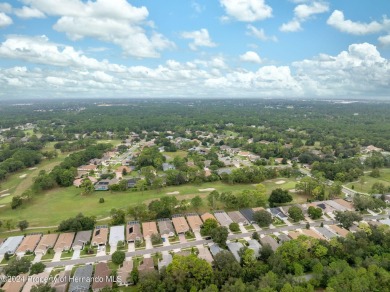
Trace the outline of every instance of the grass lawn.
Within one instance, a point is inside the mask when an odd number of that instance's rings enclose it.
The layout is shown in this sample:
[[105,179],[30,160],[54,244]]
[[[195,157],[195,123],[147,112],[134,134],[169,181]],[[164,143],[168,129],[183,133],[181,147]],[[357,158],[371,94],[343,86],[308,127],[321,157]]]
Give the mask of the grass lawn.
[[52,260],[54,257],[55,251],[54,253],[53,249],[49,249],[46,253],[46,254],[42,256],[41,260]]
[[72,257],[74,252],[73,250],[68,250],[70,251],[66,251],[62,252],[61,256],[61,260],[63,259],[70,258]]
[[251,231],[255,231],[255,227],[254,229],[253,225],[246,225],[245,228],[246,230]]
[[186,157],[188,152],[186,151],[179,150],[175,152],[162,152],[163,155],[167,155],[169,158],[168,157],[167,161],[172,161],[176,156],[177,158],[177,156],[182,158]]
[[372,187],[374,183],[381,183],[386,187],[390,187],[390,168],[383,168],[381,169],[380,170],[380,177],[376,178],[371,177],[370,178],[369,173],[365,173],[364,178],[363,176],[364,180],[363,184],[358,181],[349,183],[345,185],[349,188],[353,188],[351,187],[354,186],[354,190],[358,192],[370,193]]

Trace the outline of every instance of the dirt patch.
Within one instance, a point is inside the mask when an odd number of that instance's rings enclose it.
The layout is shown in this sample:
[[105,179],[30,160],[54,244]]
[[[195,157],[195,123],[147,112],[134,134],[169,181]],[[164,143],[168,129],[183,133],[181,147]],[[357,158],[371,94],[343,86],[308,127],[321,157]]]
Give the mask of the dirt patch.
[[214,188],[207,188],[205,189],[199,189],[200,192],[208,192],[213,191],[216,189]]
[[26,174],[22,174],[24,175],[20,175],[19,178],[24,178],[28,175]]
[[2,208],[6,206],[7,205],[0,205],[0,208]]
[[0,195],[1,199],[3,197],[5,197],[12,195],[9,193],[5,193],[7,194]]
[[165,193],[168,195],[177,195],[181,193],[178,191],[173,191],[175,192],[171,192]]
[[298,191],[295,189],[290,189],[289,191],[293,193],[297,193]]
[[276,181],[275,184],[280,185],[286,183],[286,181],[282,180],[278,180],[280,181]]
[[31,167],[33,168],[29,168],[29,170],[36,170],[38,168],[36,167]]
[[8,191],[10,189],[8,189],[0,191],[0,193],[3,193]]

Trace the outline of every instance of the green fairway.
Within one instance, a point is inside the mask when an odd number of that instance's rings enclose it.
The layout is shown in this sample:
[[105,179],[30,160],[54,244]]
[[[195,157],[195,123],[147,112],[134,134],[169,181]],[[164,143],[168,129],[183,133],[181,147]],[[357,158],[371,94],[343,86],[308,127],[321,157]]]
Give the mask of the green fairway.
[[[148,203],[152,200],[167,195],[172,192],[180,192],[174,195],[179,199],[190,199],[199,194],[203,199],[210,193],[209,189],[213,188],[220,192],[225,192],[230,191],[234,193],[240,192],[246,189],[253,189],[255,186],[251,184],[244,185],[240,184],[231,185],[220,182],[213,182],[200,185],[190,185],[176,186],[164,188],[160,191],[152,190],[141,192],[125,191],[127,192],[95,192],[91,195],[81,196],[81,190],[75,187],[61,188],[57,188],[48,192],[38,195],[15,210],[12,210],[9,205],[2,208],[1,220],[13,219],[15,223],[20,220],[25,220],[29,221],[31,227],[56,225],[63,220],[76,215],[80,212],[87,216],[94,215],[98,220],[108,217],[109,213],[112,208],[125,208],[138,203]],[[268,194],[274,189],[280,187],[288,189],[295,187],[295,179],[281,178],[265,182]],[[202,212],[210,210],[205,199],[204,206],[198,211]],[[104,203],[98,203],[100,197],[105,199]],[[282,184],[275,184],[281,181],[286,181]],[[207,191],[200,191],[205,189]]]
[[347,187],[352,188],[352,186],[354,186],[354,190],[358,192],[370,193],[371,190],[374,183],[381,183],[386,187],[390,187],[390,169],[388,168],[382,168],[384,169],[380,169],[380,177],[376,178],[371,177],[370,178],[369,173],[365,173],[364,178],[363,176],[363,181],[359,181],[353,182],[346,184]]

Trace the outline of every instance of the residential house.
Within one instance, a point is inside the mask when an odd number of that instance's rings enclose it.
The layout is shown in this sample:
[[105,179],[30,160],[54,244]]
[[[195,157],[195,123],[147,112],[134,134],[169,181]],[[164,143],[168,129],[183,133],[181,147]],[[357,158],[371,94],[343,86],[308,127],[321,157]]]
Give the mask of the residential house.
[[214,215],[219,223],[220,223],[220,225],[225,227],[229,227],[230,224],[233,223],[232,219],[230,218],[226,212],[222,211],[218,211],[214,212]]
[[213,244],[209,246],[210,252],[214,258],[219,252],[223,251],[219,246],[218,244]]
[[156,270],[155,269],[154,266],[154,262],[152,258],[143,258],[142,262],[143,263],[138,266],[138,270],[140,274],[141,274]]
[[137,241],[142,242],[143,240],[142,234],[141,231],[141,226],[139,222],[137,221],[131,221],[127,223],[126,230],[126,240],[128,243]]
[[82,266],[77,268],[70,283],[68,292],[72,292],[89,291],[91,279],[93,271],[93,266],[91,265],[85,265],[87,266]]
[[111,185],[116,184],[120,181],[119,180],[115,178],[113,179],[103,179],[97,182],[94,187],[95,191],[108,191],[110,186]]
[[311,229],[302,229],[302,233],[307,236],[322,240],[326,240],[325,237],[316,232]]
[[46,254],[46,253],[49,248],[53,248],[57,240],[58,236],[58,234],[54,233],[50,234],[44,234],[38,244],[37,248],[35,250],[35,254],[41,253],[42,255]]
[[186,214],[187,220],[190,226],[192,231],[195,232],[200,232],[201,227],[203,224],[201,219],[198,214],[193,213],[191,214]]
[[56,292],[66,292],[67,290],[70,278],[71,271],[62,271],[57,275],[59,276],[55,278],[51,284],[51,287],[55,289]]
[[276,250],[279,246],[278,242],[272,237],[268,235],[265,236],[261,238],[260,237],[260,242],[262,246],[266,245],[266,244],[270,245],[270,246],[273,251],[277,251]]
[[292,239],[297,239],[298,237],[303,235],[303,234],[297,231],[290,231],[289,233],[288,231],[288,236]]
[[344,211],[349,210],[349,209],[332,200],[328,200],[323,202],[325,203],[333,208],[334,210],[339,211]]
[[334,213],[332,212],[336,210],[335,209],[329,205],[321,201],[322,202],[315,202],[307,204],[307,208],[310,208],[308,207],[312,206],[316,208],[321,208],[324,214],[325,213]]
[[227,213],[229,217],[233,220],[233,222],[237,223],[241,225],[248,225],[248,220],[238,211],[232,211]]
[[16,251],[16,253],[18,256],[22,256],[27,252],[34,252],[34,251],[38,244],[42,236],[42,234],[38,233],[40,234],[32,234],[25,236],[19,246]]
[[208,219],[212,219],[217,221],[217,219],[211,214],[207,212],[201,215],[201,217],[202,221],[204,222]]
[[244,209],[239,210],[239,211],[246,219],[250,224],[255,223],[254,219],[253,218],[254,213],[254,209],[248,208]]
[[283,219],[287,219],[289,217],[287,216],[283,213],[282,209],[278,207],[273,207],[275,208],[269,208],[269,212],[271,213],[273,217],[276,217],[283,220]]
[[213,262],[213,258],[208,248],[203,246],[198,246],[198,252],[199,250],[198,257],[205,260],[211,264]]
[[127,187],[130,188],[134,188],[136,185],[139,179],[140,180],[139,178],[138,178],[131,178],[127,180]]
[[[125,229],[123,225],[118,225],[120,226],[114,226],[110,227],[109,244],[111,247],[115,247],[119,244],[117,243],[120,242],[124,243],[125,241]],[[140,235],[140,232],[139,233]]]
[[286,234],[282,233],[281,232],[278,236],[277,234],[278,240],[279,238],[278,243],[281,242],[283,242],[281,243],[289,241],[291,240]]
[[248,248],[253,250],[254,251],[254,255],[256,259],[259,255],[259,252],[261,248],[261,247],[260,243],[256,240],[254,239],[252,239],[247,241],[249,245],[248,244]]
[[88,174],[92,171],[97,171],[98,169],[97,165],[91,164],[89,165],[83,165],[77,168],[77,173],[79,178],[80,177],[86,174]]
[[27,281],[29,275],[27,274],[22,274],[18,276],[19,281],[15,281],[14,279],[9,279],[4,285],[4,286],[0,288],[6,292],[17,292],[21,291],[23,287]]
[[73,232],[69,232],[71,233],[61,233],[58,237],[58,238],[54,247],[54,251],[57,252],[61,252],[70,250],[72,245],[73,240],[75,236],[75,233]]
[[13,255],[16,251],[19,245],[20,245],[23,240],[24,236],[13,236],[8,238],[3,242],[3,243],[0,248],[0,256],[2,256],[6,254],[7,252],[9,255]]
[[96,226],[93,232],[91,243],[92,246],[105,246],[107,242],[108,238],[108,233],[109,231],[108,226],[102,225],[104,226]]
[[190,230],[187,222],[184,216],[180,215],[173,215],[172,217],[172,221],[175,228],[177,234],[183,234]]
[[174,228],[170,219],[166,218],[162,219],[158,219],[157,223],[161,235],[164,236],[173,237],[175,234]]
[[110,276],[111,272],[106,262],[99,262],[95,267],[95,271],[93,279],[92,288],[93,291],[100,291],[104,288],[112,288],[113,282],[113,277]]
[[239,250],[244,247],[242,243],[240,242],[230,242],[226,244],[229,250],[233,255],[238,262],[240,262],[241,258],[239,254]]
[[131,260],[125,260],[122,265],[117,271],[117,280],[116,282],[118,286],[126,286],[130,284],[131,284],[130,279],[130,273],[132,272],[133,268],[133,261]]
[[167,255],[165,252],[163,255],[162,253],[162,258],[158,263],[158,269],[160,272],[163,267],[167,267],[172,261],[173,258],[171,254],[167,253]]
[[[85,179],[86,178],[78,178],[80,179],[76,179],[73,181],[73,185],[76,187],[81,187],[82,184]],[[93,183],[91,184],[95,184],[97,181],[97,179],[91,176],[88,176],[88,179]]]
[[74,250],[81,250],[85,247],[84,246],[90,242],[92,234],[92,231],[90,230],[86,231],[81,231],[77,232],[76,236],[73,243],[72,248]]
[[343,206],[349,210],[350,210],[354,211],[355,209],[352,203],[348,202],[343,199],[335,199],[332,201],[334,201],[339,204]]
[[175,166],[173,164],[167,163],[163,163],[162,165],[163,171],[171,170],[175,169]]
[[328,240],[329,240],[334,237],[336,237],[338,236],[334,233],[323,227],[315,227],[315,230],[319,232],[322,236]]
[[143,222],[142,225],[143,237],[145,238],[149,238],[154,234],[158,234],[158,232],[156,222],[152,222],[154,221],[150,222]]
[[331,231],[342,237],[346,237],[350,232],[347,230],[338,226],[339,225],[330,225],[328,226]]
[[221,176],[224,174],[230,175],[232,171],[230,168],[221,168],[217,170],[218,175]]
[[38,274],[30,275],[27,280],[22,290],[22,292],[30,292],[33,286],[35,286],[38,284],[43,283],[47,283],[50,275],[50,272],[47,272],[45,271]]

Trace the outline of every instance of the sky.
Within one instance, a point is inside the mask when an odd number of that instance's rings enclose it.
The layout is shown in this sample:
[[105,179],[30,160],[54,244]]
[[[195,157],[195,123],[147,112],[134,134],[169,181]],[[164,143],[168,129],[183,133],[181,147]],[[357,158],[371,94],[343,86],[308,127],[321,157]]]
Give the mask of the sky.
[[258,98],[383,99],[390,100],[390,15],[390,0],[151,0],[16,0],[0,3],[0,99],[39,98],[141,98],[145,97],[194,98],[229,98],[252,97]]

